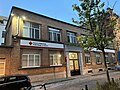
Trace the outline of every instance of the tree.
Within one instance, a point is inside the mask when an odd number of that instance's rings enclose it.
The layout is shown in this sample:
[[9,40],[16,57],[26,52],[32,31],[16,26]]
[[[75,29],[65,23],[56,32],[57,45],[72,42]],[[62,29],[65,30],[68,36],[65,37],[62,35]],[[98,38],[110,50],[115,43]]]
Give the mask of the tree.
[[114,37],[115,37],[114,33],[113,33],[115,28],[114,28],[116,20],[115,14],[113,14],[113,10],[109,8],[106,11],[104,8],[104,2],[102,2],[99,0],[79,0],[80,4],[80,5],[75,4],[71,6],[73,7],[73,10],[77,12],[79,18],[78,20],[72,19],[74,23],[75,23],[87,29],[84,31],[87,31],[87,35],[83,37],[82,36],[78,36],[77,38],[81,46],[85,49],[87,48],[87,50],[91,50],[91,49],[95,48],[102,51],[103,55],[103,59],[107,77],[108,82],[110,83],[110,78],[107,65],[106,62],[105,52],[105,48],[108,48],[113,42]]

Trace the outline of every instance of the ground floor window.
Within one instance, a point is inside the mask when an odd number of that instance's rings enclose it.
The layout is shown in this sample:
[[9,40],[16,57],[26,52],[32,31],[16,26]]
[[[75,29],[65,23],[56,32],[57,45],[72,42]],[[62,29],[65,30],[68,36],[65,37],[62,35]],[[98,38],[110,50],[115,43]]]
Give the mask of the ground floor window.
[[24,50],[26,49],[22,50],[22,67],[39,67],[40,66],[41,56],[40,50]]
[[107,54],[109,53],[105,54],[106,63],[109,64],[110,63],[109,60],[109,54]]
[[116,61],[115,54],[113,52],[110,56],[110,63],[116,63]]
[[99,53],[94,54],[96,55],[96,64],[102,64],[101,58],[101,54]]
[[92,64],[90,57],[90,53],[85,53],[85,64]]
[[62,65],[62,53],[59,51],[49,51],[49,54],[50,66],[57,66]]

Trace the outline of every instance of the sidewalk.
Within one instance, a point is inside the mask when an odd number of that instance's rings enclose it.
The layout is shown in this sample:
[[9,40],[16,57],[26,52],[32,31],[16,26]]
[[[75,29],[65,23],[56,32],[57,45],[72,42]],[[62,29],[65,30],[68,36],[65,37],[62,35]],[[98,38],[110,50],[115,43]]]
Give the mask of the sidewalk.
[[[49,80],[44,81],[40,82],[32,82],[33,87],[35,85],[43,84],[46,83],[47,85],[50,84],[62,82],[71,80],[79,78],[86,78],[87,77],[101,75],[107,73],[104,71],[105,72],[93,73],[85,75],[79,75],[66,78],[60,78]],[[114,71],[109,71],[110,73]]]

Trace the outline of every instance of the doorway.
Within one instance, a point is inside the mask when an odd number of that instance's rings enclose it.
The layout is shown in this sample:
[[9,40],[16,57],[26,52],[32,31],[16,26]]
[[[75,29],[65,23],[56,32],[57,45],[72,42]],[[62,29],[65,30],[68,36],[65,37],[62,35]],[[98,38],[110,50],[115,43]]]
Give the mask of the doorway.
[[80,75],[80,68],[79,64],[78,53],[70,52],[69,54],[69,58],[70,66],[69,64],[71,76]]

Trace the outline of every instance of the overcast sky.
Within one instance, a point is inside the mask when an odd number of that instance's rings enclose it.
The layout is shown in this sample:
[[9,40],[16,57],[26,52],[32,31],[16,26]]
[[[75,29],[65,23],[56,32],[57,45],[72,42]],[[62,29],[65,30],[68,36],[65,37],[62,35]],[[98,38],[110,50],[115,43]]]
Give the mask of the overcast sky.
[[[8,18],[11,8],[13,7],[11,6],[16,6],[30,11],[41,14],[47,16],[60,20],[70,23],[72,23],[71,17],[72,18],[76,17],[74,18],[78,17],[77,16],[75,12],[73,12],[72,8],[72,4],[76,4],[75,3],[77,4],[79,0],[0,0],[0,15],[3,16],[7,16]],[[101,0],[105,2],[106,8],[109,4],[110,7],[113,7],[114,5],[115,4],[114,10],[114,12],[118,14],[119,16],[120,14],[120,0]],[[115,3],[116,2],[116,5]]]

